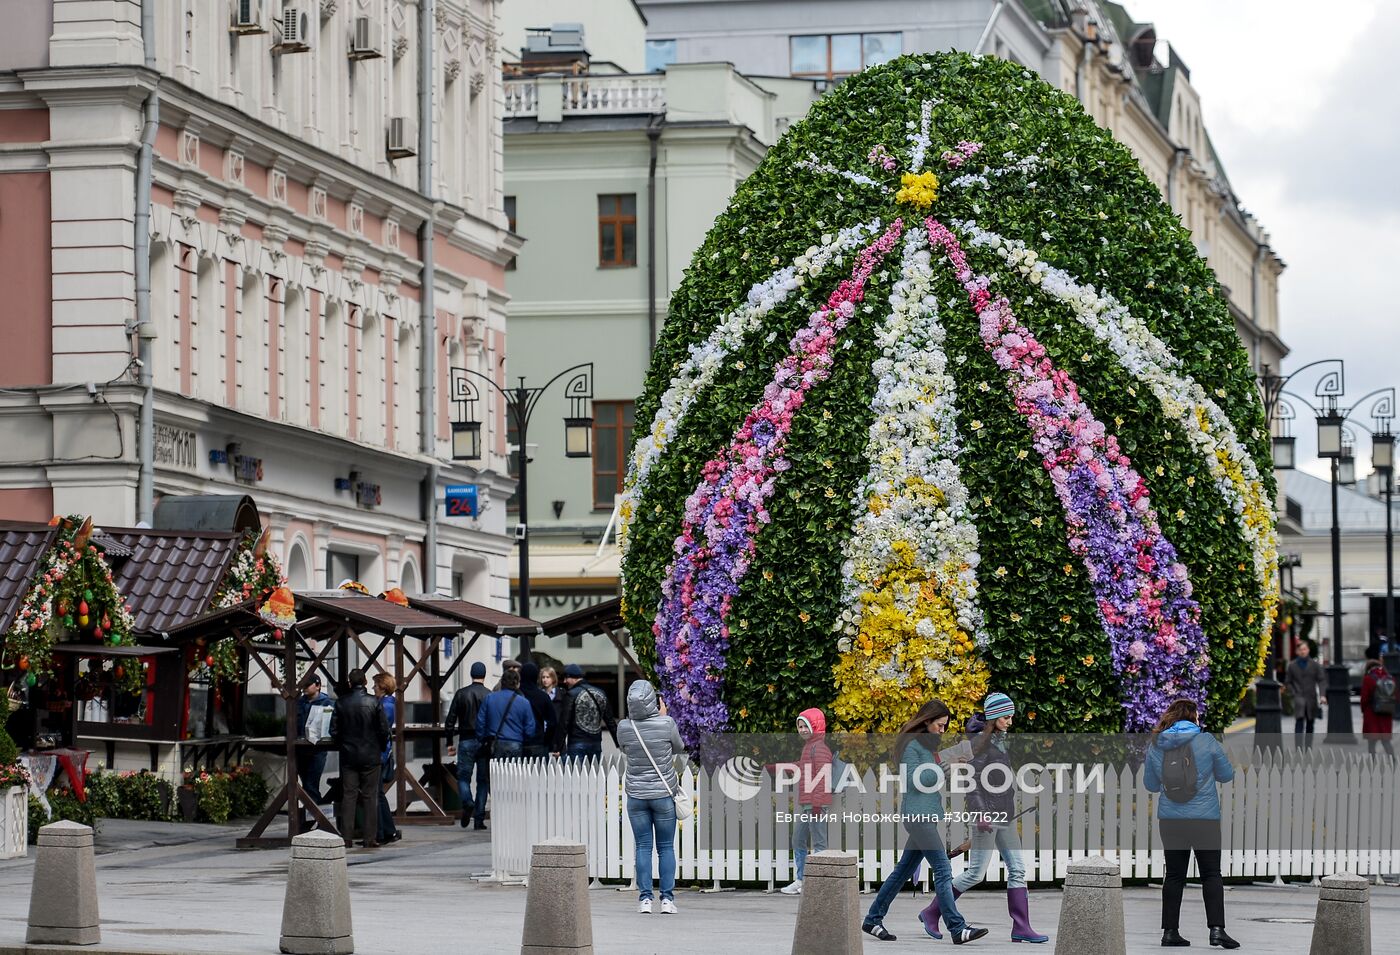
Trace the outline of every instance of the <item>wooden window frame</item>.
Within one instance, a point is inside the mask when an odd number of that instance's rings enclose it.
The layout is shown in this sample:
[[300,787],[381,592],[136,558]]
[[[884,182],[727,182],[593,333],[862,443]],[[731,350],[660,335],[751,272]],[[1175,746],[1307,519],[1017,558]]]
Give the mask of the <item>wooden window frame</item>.
[[[861,56],[861,69],[865,69],[868,65],[865,61],[865,36],[872,35],[894,34],[900,36],[901,50],[903,45],[903,30],[878,30],[874,31],[836,34],[789,34],[789,75],[794,78],[817,80],[824,80],[829,83],[845,79],[854,74],[850,72],[832,72],[832,43],[834,36],[856,36],[859,41]],[[792,40],[804,37],[823,37],[826,41],[826,72],[798,72],[792,69]]]
[[[636,249],[637,221],[636,210],[636,194],[598,194],[598,267],[603,269],[612,268],[629,268],[637,266]],[[625,257],[625,244],[623,240],[624,227],[629,224],[633,226],[633,246],[631,260]],[[614,258],[610,260],[604,259],[604,234],[607,229],[612,229]],[[628,197],[632,198],[634,211],[631,215],[621,212],[623,200]],[[604,200],[612,200],[612,212],[605,214],[603,208]]]
[[[593,453],[590,480],[590,497],[594,511],[611,511],[615,503],[611,497],[606,501],[600,501],[595,497],[598,477],[615,476],[615,488],[614,495],[622,493],[632,442],[624,437],[625,432],[630,428],[635,436],[635,402],[631,400],[595,400],[592,442]],[[603,462],[600,452],[601,445],[598,439],[598,432],[603,429],[616,430],[616,456],[613,462]],[[599,406],[613,406],[616,411],[613,424],[600,424],[597,412]],[[632,425],[624,424],[625,412],[630,408],[634,418]],[[616,470],[598,468],[600,463],[611,464]]]

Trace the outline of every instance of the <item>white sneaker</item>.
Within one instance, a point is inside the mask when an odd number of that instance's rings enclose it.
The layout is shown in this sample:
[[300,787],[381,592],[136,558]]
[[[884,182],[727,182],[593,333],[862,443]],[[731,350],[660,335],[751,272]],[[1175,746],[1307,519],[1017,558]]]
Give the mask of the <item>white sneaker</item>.
[[673,900],[669,899],[661,899],[660,914],[665,915],[670,915],[677,914],[677,909]]
[[638,910],[639,914],[652,914],[652,910],[653,904],[651,899],[642,899],[639,903]]
[[787,895],[800,895],[802,892],[803,880],[795,880],[795,881],[779,890],[780,892]]

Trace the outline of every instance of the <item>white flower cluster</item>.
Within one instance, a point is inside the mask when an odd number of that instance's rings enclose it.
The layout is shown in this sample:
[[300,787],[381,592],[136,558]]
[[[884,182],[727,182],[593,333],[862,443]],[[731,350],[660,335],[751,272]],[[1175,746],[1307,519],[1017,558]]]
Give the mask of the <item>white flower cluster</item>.
[[[951,602],[958,628],[985,646],[982,615],[977,603],[978,536],[957,461],[961,448],[956,421],[956,385],[942,347],[945,336],[933,290],[934,275],[925,230],[907,232],[901,274],[890,295],[891,312],[875,335],[881,353],[871,366],[878,385],[872,404],[874,415],[865,452],[870,468],[853,495],[854,526],[845,548],[843,571],[843,611],[838,621],[842,652],[850,652],[852,638],[861,630],[862,596],[871,592],[895,559],[898,545],[911,547],[921,568]],[[924,617],[915,625],[921,637],[937,637],[933,622]],[[942,660],[922,663],[929,678],[936,681],[943,668]],[[896,594],[896,603],[911,611],[918,591]],[[886,664],[877,671],[881,676],[899,669]],[[896,681],[904,686],[908,675],[900,674]]]
[[[1041,160],[1040,155],[1032,154],[1019,158],[1013,153],[1008,152],[1003,156],[1010,163],[1006,166],[994,168],[984,167],[980,173],[968,173],[952,179],[946,183],[946,188],[961,189],[977,186],[990,190],[991,183],[988,177],[999,178],[1014,174],[1029,174],[1040,168]],[[1036,184],[1032,181],[1029,185],[1033,189]]]
[[759,327],[768,314],[788,300],[808,279],[818,277],[826,267],[879,231],[882,223],[877,219],[871,222],[844,229],[835,235],[823,235],[821,245],[810,247],[789,266],[781,269],[750,289],[743,305],[725,314],[704,342],[689,346],[689,356],[681,365],[661,399],[650,430],[638,439],[633,451],[626,481],[618,536],[619,544],[625,551],[627,531],[636,501],[640,498],[651,469],[663,453],[698,395],[716,379],[730,354],[742,347],[748,335]]
[[811,154],[809,160],[800,160],[794,163],[795,167],[828,174],[836,175],[861,185],[868,185],[887,192],[888,188],[872,178],[864,174],[847,170],[841,170],[831,164],[820,161],[815,154]]
[[911,144],[910,157],[910,171],[917,173],[922,171],[927,152],[931,144],[931,137],[930,133],[932,109],[935,102],[925,99],[921,104],[920,121],[918,131],[910,134],[908,138]]
[[[969,237],[973,246],[990,248],[1025,279],[1071,309],[1077,320],[1110,348],[1122,366],[1151,389],[1167,418],[1178,423],[1206,464],[1220,492],[1235,514],[1236,524],[1252,552],[1254,576],[1267,605],[1271,604],[1277,561],[1277,542],[1272,520],[1273,509],[1256,464],[1237,435],[1233,422],[1198,382],[1187,373],[1169,347],[1113,297],[1078,282],[1064,271],[1049,265],[1023,243],[983,230],[973,222],[954,222],[954,226]],[[1265,612],[1261,630],[1262,639],[1271,639],[1272,617]]]

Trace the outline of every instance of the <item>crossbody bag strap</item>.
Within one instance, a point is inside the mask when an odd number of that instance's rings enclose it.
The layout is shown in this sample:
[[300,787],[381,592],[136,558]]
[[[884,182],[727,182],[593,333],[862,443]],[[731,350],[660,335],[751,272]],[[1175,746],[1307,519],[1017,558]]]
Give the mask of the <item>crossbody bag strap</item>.
[[500,732],[516,699],[520,695],[519,690],[516,690],[508,703],[506,708],[498,722],[496,729],[491,738],[493,739],[498,738]]
[[672,798],[676,798],[676,793],[671,790],[652,755],[649,750],[642,736],[635,720],[629,722],[648,760],[659,779],[666,788],[668,793]]

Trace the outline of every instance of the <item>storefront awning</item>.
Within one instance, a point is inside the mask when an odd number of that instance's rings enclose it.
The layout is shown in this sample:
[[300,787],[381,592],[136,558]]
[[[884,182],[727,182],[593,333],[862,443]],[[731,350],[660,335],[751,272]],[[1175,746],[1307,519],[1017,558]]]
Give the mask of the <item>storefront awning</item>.
[[477,632],[492,635],[508,636],[526,634],[534,635],[542,632],[541,623],[509,613],[463,600],[431,595],[420,595],[408,598],[410,605],[417,609],[452,619]]
[[33,576],[44,555],[52,545],[58,531],[56,527],[44,524],[0,522],[0,634],[7,633],[29,590]]
[[385,636],[403,636],[426,637],[437,635],[451,636],[460,633],[463,628],[460,621],[347,590],[343,591],[323,591],[295,594],[297,618],[313,615],[346,622],[360,630]]
[[161,498],[154,509],[153,524],[156,529],[233,532],[261,532],[261,523],[256,505],[250,495],[190,495],[186,496],[168,495]]
[[546,622],[543,627],[543,634],[550,637],[566,635],[582,635],[615,632],[625,627],[621,614],[621,598],[613,598],[599,604],[569,613]]

